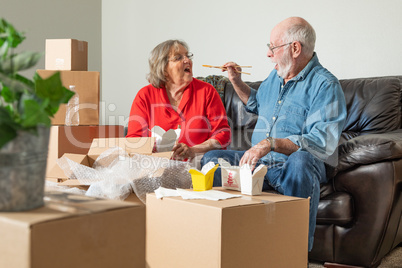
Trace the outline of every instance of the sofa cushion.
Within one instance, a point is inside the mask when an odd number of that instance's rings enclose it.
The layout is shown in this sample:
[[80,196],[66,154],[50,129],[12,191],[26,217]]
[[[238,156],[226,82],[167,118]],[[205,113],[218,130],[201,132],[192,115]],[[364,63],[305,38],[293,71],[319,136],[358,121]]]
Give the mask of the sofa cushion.
[[344,192],[335,192],[331,194],[321,198],[319,204],[317,214],[317,218],[316,220],[317,224],[334,224],[340,226],[344,226],[349,223],[353,220],[353,202],[352,198],[348,193]]

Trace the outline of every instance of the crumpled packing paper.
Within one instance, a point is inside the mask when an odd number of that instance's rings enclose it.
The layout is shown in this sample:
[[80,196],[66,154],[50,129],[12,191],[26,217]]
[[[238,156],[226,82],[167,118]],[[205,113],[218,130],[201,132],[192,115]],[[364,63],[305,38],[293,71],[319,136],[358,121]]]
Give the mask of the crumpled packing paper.
[[199,191],[191,191],[177,188],[176,190],[163,188],[164,187],[159,187],[159,188],[155,190],[155,194],[158,199],[160,199],[164,197],[176,196],[180,196],[184,199],[203,199],[215,201],[223,200],[231,198],[242,197],[242,195],[237,195],[215,190]]

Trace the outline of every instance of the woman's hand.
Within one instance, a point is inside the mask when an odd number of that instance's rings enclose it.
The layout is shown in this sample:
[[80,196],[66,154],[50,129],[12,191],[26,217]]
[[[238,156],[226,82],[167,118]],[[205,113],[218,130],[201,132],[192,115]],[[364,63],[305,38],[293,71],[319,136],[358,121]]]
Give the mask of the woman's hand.
[[193,149],[187,145],[183,143],[178,143],[172,149],[174,153],[173,154],[172,159],[176,160],[180,160],[182,161],[186,159],[189,161],[190,161],[195,157],[195,153]]

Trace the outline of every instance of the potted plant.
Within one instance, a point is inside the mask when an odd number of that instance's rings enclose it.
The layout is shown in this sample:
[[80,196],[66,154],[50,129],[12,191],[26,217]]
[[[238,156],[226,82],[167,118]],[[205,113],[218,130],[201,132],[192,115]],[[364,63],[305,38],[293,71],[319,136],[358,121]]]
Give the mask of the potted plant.
[[63,86],[59,71],[47,79],[42,79],[36,72],[32,80],[21,75],[20,71],[33,67],[41,57],[43,53],[33,52],[15,52],[15,48],[25,39],[24,33],[18,31],[9,23],[5,20],[0,18],[0,211],[19,211],[32,209],[43,205],[44,187],[46,168],[49,134],[49,129],[51,125],[51,117],[55,114],[62,103],[66,103],[75,94]]

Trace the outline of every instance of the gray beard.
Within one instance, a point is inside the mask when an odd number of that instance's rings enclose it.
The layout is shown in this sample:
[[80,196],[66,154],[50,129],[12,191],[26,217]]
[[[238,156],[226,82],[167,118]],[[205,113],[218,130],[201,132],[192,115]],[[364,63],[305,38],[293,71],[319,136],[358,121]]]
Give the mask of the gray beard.
[[284,79],[289,75],[290,70],[292,66],[292,64],[290,55],[289,50],[286,50],[286,52],[284,52],[283,59],[279,64],[278,62],[278,72],[277,70],[278,75]]

